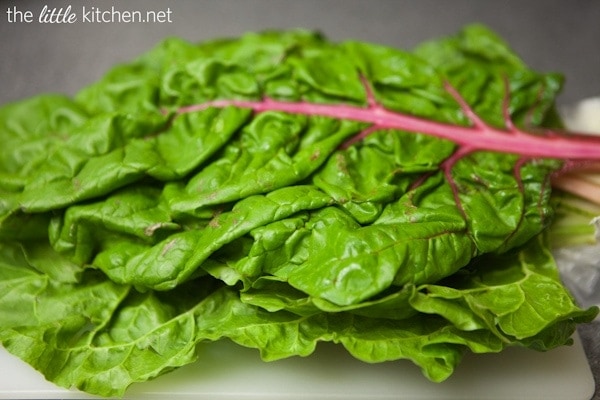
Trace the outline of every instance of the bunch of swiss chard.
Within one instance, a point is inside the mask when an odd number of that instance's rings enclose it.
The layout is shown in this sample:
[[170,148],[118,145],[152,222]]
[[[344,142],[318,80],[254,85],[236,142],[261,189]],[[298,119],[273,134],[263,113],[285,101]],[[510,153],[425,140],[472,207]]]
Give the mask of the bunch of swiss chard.
[[412,52],[354,41],[333,44],[315,32],[299,31],[250,33],[240,38],[192,44],[173,37],[130,63],[119,65],[73,97],[46,94],[3,106],[0,117],[0,343],[57,384],[105,396],[122,395],[130,384],[147,380],[201,358],[204,343],[226,338],[258,350],[265,361],[311,354],[320,340],[339,343],[357,358],[370,363],[409,358],[432,382],[449,378],[464,352],[498,352],[508,346],[524,346],[543,351],[569,343],[576,324],[592,320],[598,309],[581,310],[560,281],[545,234],[553,216],[551,179],[558,172],[600,158],[600,142],[557,131],[561,125],[553,104],[563,82],[559,75],[533,72],[497,37],[483,26],[471,25],[452,37],[423,44]]

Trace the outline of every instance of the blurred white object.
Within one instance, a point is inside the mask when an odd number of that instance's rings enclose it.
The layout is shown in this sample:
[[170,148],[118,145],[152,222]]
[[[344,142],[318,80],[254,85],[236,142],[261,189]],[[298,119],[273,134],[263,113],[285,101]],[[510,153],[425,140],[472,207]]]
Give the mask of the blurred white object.
[[595,133],[600,134],[600,97],[586,98],[573,106],[567,107],[562,110],[561,114],[566,125],[572,131],[580,132]]
[[[596,225],[598,243],[594,245],[567,247],[556,249],[554,255],[564,283],[570,290],[582,307],[600,306],[600,215],[589,222]],[[562,117],[567,128],[572,131],[594,134],[600,134],[600,97],[585,99],[571,107],[561,110]],[[600,314],[596,319],[600,321]]]

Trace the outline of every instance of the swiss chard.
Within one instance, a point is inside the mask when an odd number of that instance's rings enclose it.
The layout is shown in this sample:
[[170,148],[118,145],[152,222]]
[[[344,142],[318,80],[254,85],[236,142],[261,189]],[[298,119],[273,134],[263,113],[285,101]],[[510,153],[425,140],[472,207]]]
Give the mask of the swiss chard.
[[176,39],[167,40],[130,64],[120,65],[73,98],[42,96],[0,108],[0,134],[5,145],[0,162],[0,343],[58,384],[105,396],[122,395],[130,384],[145,381],[195,360],[203,342],[225,338],[259,350],[265,360],[311,354],[319,340],[340,343],[357,358],[370,362],[410,358],[433,382],[447,379],[465,351],[496,352],[511,344],[546,350],[568,343],[577,323],[593,320],[598,309],[581,310],[561,284],[545,236],[553,215],[551,182],[554,174],[600,158],[599,140],[561,132],[552,104],[563,80],[557,75],[532,72],[495,34],[480,26],[470,26],[451,38],[425,44],[412,53],[361,42],[332,43],[308,31],[268,32],[195,45]]

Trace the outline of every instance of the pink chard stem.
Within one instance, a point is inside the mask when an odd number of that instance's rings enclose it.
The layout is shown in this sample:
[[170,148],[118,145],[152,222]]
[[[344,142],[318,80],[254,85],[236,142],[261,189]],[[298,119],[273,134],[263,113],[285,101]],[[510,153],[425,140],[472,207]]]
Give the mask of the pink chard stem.
[[295,114],[316,115],[358,121],[373,124],[370,128],[360,133],[345,144],[346,147],[378,129],[395,129],[431,135],[453,141],[462,147],[466,147],[470,152],[483,150],[516,154],[531,158],[551,158],[575,161],[600,160],[600,138],[592,137],[588,135],[549,131],[545,131],[543,135],[529,133],[514,126],[508,115],[508,100],[504,100],[505,129],[499,129],[489,125],[479,118],[458,92],[449,84],[445,85],[446,90],[453,96],[471,122],[471,126],[462,126],[437,122],[386,109],[376,102],[369,85],[364,81],[368,100],[366,107],[343,104],[321,104],[302,101],[296,102],[279,101],[268,98],[257,101],[231,100],[218,100],[180,108],[177,113],[185,113],[203,110],[210,107],[222,107],[232,106],[251,109],[256,112],[277,111]]
[[[459,191],[452,176],[452,169],[457,161],[473,152],[480,151],[489,151],[521,155],[514,172],[519,185],[522,186],[520,169],[524,164],[536,158],[550,158],[564,160],[563,167],[553,175],[553,186],[573,193],[596,202],[600,199],[600,191],[597,187],[593,190],[570,179],[571,172],[591,169],[600,170],[600,138],[582,134],[545,130],[535,133],[528,132],[515,126],[510,117],[510,92],[508,80],[505,79],[505,97],[502,104],[504,128],[497,128],[488,124],[478,116],[456,89],[446,81],[444,89],[452,96],[470,122],[471,126],[463,126],[438,122],[386,109],[376,99],[370,83],[361,76],[367,99],[366,106],[356,106],[344,104],[321,104],[302,101],[288,102],[265,98],[259,101],[231,100],[218,100],[179,108],[178,114],[199,111],[212,107],[221,108],[231,106],[250,109],[257,113],[268,111],[276,111],[294,114],[313,115],[364,122],[371,125],[344,143],[340,148],[346,148],[362,140],[373,132],[383,129],[394,129],[430,135],[452,141],[459,146],[456,152],[442,163],[440,167],[451,187],[458,207],[464,213],[459,196]],[[413,187],[420,186],[426,175],[414,182]]]

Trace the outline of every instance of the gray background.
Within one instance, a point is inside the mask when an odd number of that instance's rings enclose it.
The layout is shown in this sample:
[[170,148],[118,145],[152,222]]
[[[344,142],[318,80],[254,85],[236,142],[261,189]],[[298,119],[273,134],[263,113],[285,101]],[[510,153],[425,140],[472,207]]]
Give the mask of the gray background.
[[[192,41],[200,41],[217,37],[238,35],[247,31],[278,28],[301,27],[319,30],[333,40],[358,39],[409,49],[424,40],[454,33],[467,23],[478,22],[486,24],[506,39],[530,66],[544,72],[562,72],[566,77],[566,85],[558,101],[563,106],[587,97],[600,96],[600,0],[373,0],[204,0],[198,1],[134,0],[117,2],[108,0],[62,1],[0,0],[0,104],[30,96],[42,92],[58,92],[73,94],[81,87],[96,80],[113,64],[126,61],[147,50],[164,37],[177,35]],[[37,16],[45,4],[51,7],[65,7],[69,5],[80,15],[82,5],[108,9],[113,5],[120,10],[172,10],[172,23],[155,24],[79,23],[71,25],[46,25],[38,23],[8,23],[6,10],[15,6],[20,10],[31,10]],[[597,388],[600,381],[600,342],[598,338],[599,322],[580,327],[582,339],[596,378]],[[599,388],[595,398],[600,398]]]
[[[320,30],[333,40],[358,39],[409,49],[424,40],[453,33],[468,22],[484,22],[506,39],[528,64],[543,72],[563,72],[568,80],[558,103],[568,104],[585,97],[600,95],[600,0],[344,0],[181,0],[177,1],[155,0],[112,1],[108,0],[60,1],[0,0],[0,104],[42,92],[52,91],[72,94],[82,86],[97,79],[114,63],[128,60],[148,49],[165,36],[176,35],[194,41],[224,36],[234,36],[247,31],[271,28],[302,27]],[[33,23],[8,23],[6,10],[15,6],[22,10],[31,10],[37,16],[46,3],[51,7],[65,7],[71,4],[81,19],[81,5],[110,9],[111,4],[120,10],[172,10],[172,23],[135,24],[113,23],[78,23],[71,25],[52,25]]]

